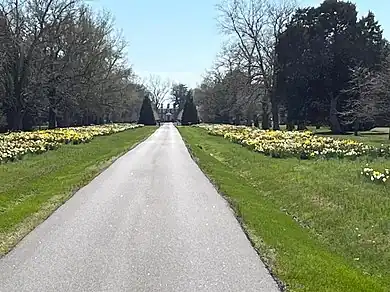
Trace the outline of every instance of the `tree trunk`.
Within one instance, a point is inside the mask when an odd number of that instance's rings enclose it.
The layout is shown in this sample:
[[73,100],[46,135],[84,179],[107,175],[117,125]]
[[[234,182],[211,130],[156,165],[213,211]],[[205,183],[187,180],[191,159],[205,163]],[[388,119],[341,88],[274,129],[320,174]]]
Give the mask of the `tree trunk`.
[[290,121],[287,122],[287,128],[286,126],[287,131],[294,131],[295,129],[294,122]]
[[353,128],[354,132],[354,136],[358,136],[359,126],[359,121],[356,119],[354,122]]
[[298,124],[298,128],[297,126],[298,131],[302,131],[307,130],[307,128],[304,121],[299,121]]
[[234,119],[234,125],[239,125],[240,123],[240,119],[239,115],[236,115]]
[[291,131],[295,130],[295,126],[294,119],[293,111],[290,106],[289,108],[288,106],[287,110],[286,123],[286,129],[287,131]]
[[27,111],[23,116],[22,126],[23,126],[22,130],[25,131],[29,131],[33,130],[35,123],[34,118],[31,113]]
[[11,97],[14,101],[9,113],[7,113],[7,121],[9,118],[9,129],[12,130],[16,131],[23,130],[23,124],[24,116],[26,112],[21,100],[21,92],[19,88],[20,87],[15,87],[14,92],[12,92],[12,96]]
[[269,123],[269,119],[268,114],[263,114],[262,117],[262,129],[265,130],[269,130],[270,128]]
[[51,129],[55,129],[57,127],[56,114],[56,113],[52,107],[49,108],[48,123],[48,128]]
[[69,127],[70,125],[70,120],[69,113],[66,109],[63,114],[63,127]]
[[269,123],[268,105],[268,103],[267,102],[263,102],[262,105],[262,129],[264,130],[268,130],[270,128]]
[[254,117],[254,127],[259,128],[259,118],[256,114]]
[[330,115],[329,119],[331,130],[333,134],[340,134],[342,133],[341,126],[338,119],[337,114],[337,100],[336,98],[332,98],[331,100],[330,107]]
[[23,123],[24,113],[23,113],[20,111],[16,111],[14,115],[13,122],[11,129],[17,131],[18,131],[23,129]]
[[279,117],[279,105],[275,98],[274,98],[272,102],[272,114],[273,126],[273,130],[280,130]]

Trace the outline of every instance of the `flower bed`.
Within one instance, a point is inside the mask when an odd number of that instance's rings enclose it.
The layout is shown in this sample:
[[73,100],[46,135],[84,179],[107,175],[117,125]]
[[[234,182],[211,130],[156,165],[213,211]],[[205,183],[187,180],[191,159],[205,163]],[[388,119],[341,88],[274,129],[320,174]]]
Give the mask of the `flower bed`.
[[0,135],[0,163],[12,161],[18,159],[27,154],[37,154],[58,148],[63,144],[75,144],[86,143],[92,140],[96,136],[102,136],[109,135],[142,126],[143,125],[131,124],[110,124],[108,125],[87,126],[81,127],[61,128],[50,130],[42,130],[30,132],[13,132]]
[[199,125],[199,127],[206,128],[211,135],[222,136],[231,141],[240,144],[265,155],[279,158],[288,157],[296,157],[301,159],[322,158],[355,158],[361,156],[384,157],[390,157],[390,146],[375,147],[351,140],[340,140],[327,137],[318,136],[309,131],[302,132],[296,131],[284,131],[262,130],[255,128],[243,126],[221,125]]

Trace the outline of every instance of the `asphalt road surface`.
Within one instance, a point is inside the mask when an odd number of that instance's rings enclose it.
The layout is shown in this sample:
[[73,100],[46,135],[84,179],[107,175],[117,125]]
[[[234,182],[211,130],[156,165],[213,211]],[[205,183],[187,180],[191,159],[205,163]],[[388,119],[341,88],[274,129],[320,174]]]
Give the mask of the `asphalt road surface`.
[[172,124],[165,124],[144,142],[120,158],[110,167],[77,193],[31,233],[11,252],[0,260],[0,292],[47,291],[207,291],[264,291],[269,292],[280,291],[242,231],[231,210],[192,160],[178,132]]

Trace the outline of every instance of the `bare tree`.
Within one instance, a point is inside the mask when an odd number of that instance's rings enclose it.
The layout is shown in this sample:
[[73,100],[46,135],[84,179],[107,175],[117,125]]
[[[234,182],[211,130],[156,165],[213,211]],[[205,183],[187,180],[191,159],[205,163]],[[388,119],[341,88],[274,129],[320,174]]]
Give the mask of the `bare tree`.
[[168,93],[169,93],[172,87],[172,82],[168,79],[163,80],[159,75],[157,75],[151,74],[144,83],[146,87],[150,93],[150,96],[151,100],[157,108],[161,108],[163,105],[164,101],[166,101]]
[[224,82],[220,83],[225,87],[226,93],[226,97],[230,99],[228,105],[230,113],[234,116],[234,120],[237,122],[244,118],[249,125],[253,119],[257,127],[258,125],[258,114],[261,109],[261,103],[264,90],[262,83],[257,83],[252,74],[252,68],[246,59],[238,43],[229,43],[224,46],[217,58],[214,72],[218,72],[219,75],[223,75]]
[[216,6],[219,12],[219,26],[222,32],[227,35],[233,36],[233,42],[237,43],[245,62],[245,67],[250,80],[249,84],[258,84],[257,97],[261,97],[262,111],[262,127],[266,129],[269,128],[269,105],[272,104],[273,129],[279,129],[279,102],[274,90],[276,81],[276,59],[275,48],[278,36],[285,28],[296,7],[296,2],[293,0],[224,0]]
[[[358,135],[359,125],[365,122],[371,122],[379,118],[390,125],[390,58],[388,57],[379,71],[371,71],[368,69],[363,67],[359,67],[352,69],[352,77],[350,83],[350,87],[342,92],[352,95],[346,106],[347,110],[340,112],[340,114],[346,122],[353,123],[355,135]],[[390,128],[389,130],[389,140],[390,138]]]

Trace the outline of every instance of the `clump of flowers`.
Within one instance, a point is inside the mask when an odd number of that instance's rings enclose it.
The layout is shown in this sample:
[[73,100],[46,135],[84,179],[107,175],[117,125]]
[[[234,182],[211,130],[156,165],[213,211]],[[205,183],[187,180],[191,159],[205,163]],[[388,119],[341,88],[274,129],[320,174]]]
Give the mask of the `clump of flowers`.
[[309,131],[302,132],[294,131],[284,131],[262,130],[255,128],[243,126],[223,125],[207,125],[204,124],[199,126],[206,129],[212,135],[222,136],[225,138],[268,156],[280,158],[285,157],[296,157],[302,159],[325,158],[348,158],[353,159],[360,156],[385,157],[390,157],[390,146],[383,145],[379,148],[352,140],[344,140],[334,139],[330,137],[324,137],[315,135]]
[[388,169],[386,169],[382,172],[369,167],[365,167],[361,172],[361,174],[373,182],[385,183],[389,181],[390,177],[390,170]]
[[142,126],[143,125],[125,124],[117,124],[99,125],[78,127],[60,128],[49,130],[41,130],[30,132],[13,132],[0,135],[0,163],[8,162],[18,159],[27,154],[39,154],[47,151],[56,149],[63,144],[75,144],[86,143],[92,140],[96,136],[102,136],[109,135]]

